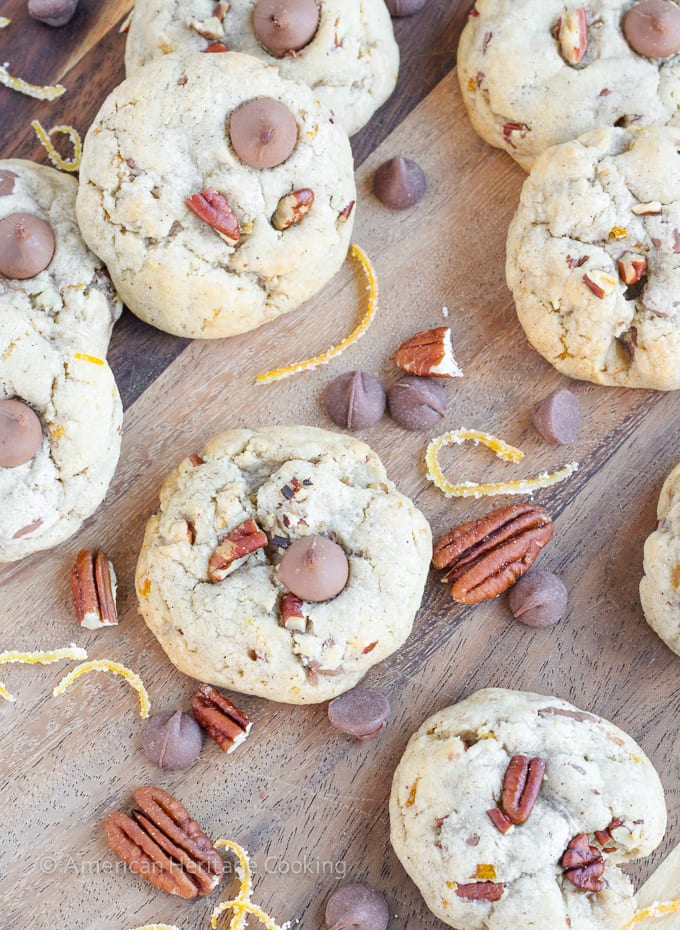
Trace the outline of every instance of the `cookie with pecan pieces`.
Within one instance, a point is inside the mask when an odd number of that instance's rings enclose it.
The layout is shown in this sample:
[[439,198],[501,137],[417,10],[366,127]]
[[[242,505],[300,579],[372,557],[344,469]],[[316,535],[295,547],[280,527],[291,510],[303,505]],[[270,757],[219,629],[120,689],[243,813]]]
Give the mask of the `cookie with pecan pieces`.
[[219,338],[247,332],[293,309],[318,292],[343,265],[351,238],[356,197],[352,154],[347,135],[307,85],[285,79],[276,68],[250,56],[233,52],[198,54],[187,52],[163,56],[138,70],[112,91],[97,115],[84,143],[77,208],[78,221],[89,247],[104,260],[125,304],[140,318],[164,331],[190,338]]
[[[458,73],[463,99],[474,128],[488,143],[509,153],[527,171],[537,156],[548,148],[600,127],[624,126],[633,128],[680,123],[676,101],[680,87],[680,12],[673,0],[650,0],[657,9],[644,13],[649,1],[639,4],[626,0],[477,0],[463,31],[458,50]],[[635,5],[643,9],[627,17]]]
[[183,672],[202,681],[283,702],[299,704],[324,702],[355,686],[371,667],[395,651],[407,638],[422,597],[432,549],[430,528],[423,514],[392,485],[378,457],[363,441],[306,426],[230,431],[212,440],[199,454],[188,457],[167,478],[161,490],[160,510],[149,520],[137,568],[137,588],[141,613],[173,663]]
[[656,530],[647,538],[644,549],[644,575],[640,584],[640,596],[646,620],[665,643],[675,652],[680,654],[680,464],[669,473],[660,494],[657,511],[658,521]]
[[125,62],[127,74],[131,75],[143,65],[170,52],[204,52],[216,44],[251,55],[277,67],[285,78],[306,83],[322,103],[331,110],[339,124],[350,134],[359,130],[395,89],[399,66],[399,52],[388,11],[382,0],[284,0],[232,0],[228,3],[211,0],[193,0],[180,4],[170,0],[136,0],[126,44]]
[[430,717],[411,738],[394,776],[390,805],[392,846],[434,914],[459,930],[515,930],[519,927],[544,927],[553,930],[618,930],[636,911],[633,887],[619,865],[651,853],[662,839],[667,819],[663,789],[651,762],[629,736],[610,723],[554,697],[500,689],[486,689]]
[[643,129],[600,129],[545,151],[536,161],[522,189],[520,204],[508,231],[506,273],[521,324],[531,345],[559,371],[569,376],[611,386],[668,390],[680,388],[680,133],[668,126]]

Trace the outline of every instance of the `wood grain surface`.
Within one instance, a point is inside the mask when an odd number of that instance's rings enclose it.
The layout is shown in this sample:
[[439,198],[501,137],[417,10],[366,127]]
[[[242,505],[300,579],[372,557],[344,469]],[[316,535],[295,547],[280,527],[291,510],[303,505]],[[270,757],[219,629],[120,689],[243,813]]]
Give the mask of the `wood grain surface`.
[[[121,463],[105,503],[73,541],[0,570],[0,648],[46,648],[75,641],[91,654],[126,662],[143,676],[156,711],[187,704],[195,684],[174,670],[138,615],[132,575],[146,519],[156,506],[159,484],[170,467],[223,428],[300,423],[332,428],[321,402],[326,384],[344,369],[367,368],[391,383],[399,376],[389,359],[399,342],[415,330],[442,323],[445,305],[464,378],[448,386],[449,409],[441,428],[487,428],[527,452],[522,465],[501,464],[480,448],[443,455],[449,473],[463,479],[519,477],[579,459],[579,472],[562,485],[536,495],[556,519],[556,533],[540,564],[561,574],[570,592],[569,614],[556,629],[534,632],[513,622],[504,597],[474,608],[455,606],[433,572],[411,638],[398,653],[371,671],[366,683],[385,691],[392,704],[392,723],[376,742],[355,744],[330,729],[324,707],[289,707],[250,697],[234,697],[255,722],[249,741],[227,758],[211,743],[188,773],[161,773],[147,762],[140,748],[142,727],[134,694],[122,681],[102,676],[84,679],[57,701],[50,691],[68,667],[7,667],[0,676],[18,701],[0,706],[0,927],[5,930],[44,926],[59,930],[124,930],[151,921],[199,930],[218,898],[187,904],[157,892],[121,868],[106,847],[100,822],[111,809],[128,806],[133,788],[153,782],[178,795],[213,837],[229,836],[248,848],[255,860],[255,901],[282,922],[291,918],[309,930],[322,926],[324,900],[343,881],[368,881],[388,895],[395,928],[439,928],[390,848],[387,804],[392,773],[410,734],[428,714],[491,684],[555,694],[613,720],[640,742],[659,770],[667,792],[670,829],[657,853],[631,871],[642,880],[680,838],[677,721],[679,706],[678,661],[644,623],[637,595],[644,539],[654,525],[656,500],[664,476],[680,457],[680,415],[675,395],[601,388],[565,380],[530,350],[515,317],[503,270],[506,231],[525,175],[506,156],[480,142],[467,123],[453,71],[431,90],[426,85],[451,64],[464,4],[431,1],[424,14],[397,25],[406,55],[398,96],[358,138],[360,201],[355,236],[374,261],[381,288],[379,315],[366,337],[328,367],[266,387],[253,384],[257,372],[321,351],[351,329],[362,310],[363,282],[349,263],[317,299],[259,331],[224,342],[179,343],[127,318],[119,327],[112,355],[128,404]],[[84,130],[107,89],[121,76],[122,43],[116,28],[104,29],[128,4],[83,10],[84,22],[64,31],[58,53],[32,50],[12,56],[5,36],[4,57],[27,78],[53,79],[77,58],[63,78],[70,92],[52,106],[0,98],[4,153],[41,157],[26,126],[36,114],[48,126],[67,118]],[[427,482],[422,462],[427,436],[404,432],[387,419],[362,435],[383,458],[389,474],[429,517],[435,535],[493,507],[493,502],[449,502]],[[121,625],[98,634],[79,630],[72,614],[67,574],[79,547],[105,546],[120,573]],[[382,160],[399,151],[418,159],[429,177],[429,193],[417,209],[395,215],[370,196],[371,173]],[[585,426],[573,448],[557,449],[542,441],[531,425],[531,405],[555,388],[566,384],[579,395]],[[34,28],[17,13],[17,32]]]

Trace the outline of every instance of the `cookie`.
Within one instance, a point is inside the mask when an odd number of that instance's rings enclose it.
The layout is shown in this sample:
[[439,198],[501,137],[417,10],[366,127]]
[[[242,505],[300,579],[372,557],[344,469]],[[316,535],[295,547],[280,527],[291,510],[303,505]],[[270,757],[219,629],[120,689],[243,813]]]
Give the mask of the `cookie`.
[[680,166],[678,131],[668,127],[652,127],[644,130],[602,129],[546,151],[537,160],[522,190],[519,208],[511,224],[507,242],[506,274],[520,321],[532,346],[563,374],[605,385],[671,390],[680,388]]
[[633,887],[619,865],[648,854],[660,843],[667,823],[663,789],[654,768],[635,741],[612,724],[556,698],[502,689],[487,689],[433,715],[413,735],[395,772],[390,803],[391,839],[394,850],[436,917],[459,930],[515,930],[519,927],[548,927],[552,930],[618,930],[635,912]]
[[112,327],[122,308],[102,264],[85,248],[75,218],[76,180],[53,169],[19,160],[0,161],[0,308],[3,316],[0,331],[0,562],[12,561],[57,544],[71,536],[102,501],[117,465],[123,410],[113,376],[105,358]]
[[658,522],[656,530],[646,539],[644,550],[644,574],[640,584],[640,596],[645,619],[671,650],[680,655],[680,464],[668,476],[661,491],[657,511]]
[[[390,482],[378,457],[366,444],[350,437],[306,426],[229,431],[211,441],[199,455],[184,460],[167,478],[160,492],[160,509],[148,522],[135,576],[140,609],[147,624],[178,669],[199,680],[277,701],[297,704],[323,702],[355,686],[367,671],[400,647],[409,635],[421,599],[431,556],[431,533],[426,519]],[[312,546],[307,565],[293,551]]]
[[651,125],[680,124],[676,99],[680,90],[680,54],[650,58],[637,53],[624,35],[623,23],[633,4],[630,0],[592,0],[587,5],[559,0],[478,0],[462,33],[458,51],[458,72],[463,99],[476,132],[490,144],[507,152],[527,171],[537,156],[552,145],[568,141],[596,128],[620,126],[637,128]]
[[[126,44],[125,63],[128,76],[150,61],[170,52],[203,52],[218,42],[230,50],[249,54],[278,67],[283,78],[304,82],[313,89],[315,98],[331,110],[337,122],[350,135],[360,129],[393,92],[398,75],[399,55],[388,10],[382,0],[297,0],[293,3],[274,0],[237,0],[216,6],[214,0],[197,0],[180,4],[167,0],[140,0],[135,5]],[[292,6],[294,21],[290,23],[280,16],[281,6],[285,16]]]
[[[135,314],[160,329],[185,337],[218,338],[248,331],[296,307],[319,291],[343,264],[350,241],[356,195],[351,151],[347,137],[305,85],[282,79],[275,68],[244,54],[168,55],[143,67],[110,94],[86,137],[76,213],[88,246],[105,261],[120,296]],[[278,161],[274,167],[253,167]]]

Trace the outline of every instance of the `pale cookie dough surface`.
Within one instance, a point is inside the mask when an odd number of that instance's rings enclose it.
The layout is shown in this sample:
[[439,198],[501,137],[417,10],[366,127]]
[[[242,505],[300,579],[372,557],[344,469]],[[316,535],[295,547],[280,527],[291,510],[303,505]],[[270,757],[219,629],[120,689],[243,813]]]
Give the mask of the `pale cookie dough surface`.
[[[660,843],[667,823],[663,789],[652,764],[629,736],[605,720],[582,712],[556,697],[488,688],[430,717],[412,737],[395,773],[390,804],[391,840],[396,853],[435,915],[458,930],[516,930],[521,927],[557,930],[618,930],[635,912],[633,888],[617,865],[650,853]],[[547,762],[545,779],[527,822],[503,836],[485,813],[498,803],[507,766],[514,755],[538,756]],[[570,840],[579,834],[603,830],[617,817],[624,825],[611,831],[615,851],[606,854],[605,888],[599,893],[581,892],[564,877],[560,862]],[[498,902],[468,901],[456,895],[456,886],[486,879],[505,885]]]
[[[355,210],[346,222],[340,213],[356,199],[352,155],[347,137],[305,85],[282,79],[275,68],[245,55],[231,53],[167,55],[136,72],[108,96],[85,140],[76,213],[86,242],[106,263],[119,294],[133,312],[156,327],[184,337],[217,338],[248,331],[294,308],[319,291],[343,264],[350,241]],[[298,122],[298,142],[286,162],[272,169],[255,169],[242,162],[232,149],[228,129],[229,116],[240,104],[261,96],[272,97],[289,107]],[[211,187],[226,197],[239,221],[242,237],[235,248],[186,206],[186,198]],[[311,188],[316,196],[311,210],[299,224],[279,233],[270,222],[281,197],[301,188]]]
[[[680,161],[678,132],[665,126],[638,131],[620,129],[598,130],[545,152],[537,161],[523,187],[519,208],[510,226],[507,243],[506,274],[520,321],[532,346],[563,374],[605,385],[671,390],[680,388]],[[639,283],[629,288],[621,278],[617,264],[628,252],[647,262],[647,271]],[[585,280],[603,283],[604,294],[600,297]],[[636,215],[635,209],[654,210],[653,215]]]
[[311,42],[297,53],[279,58],[272,55],[260,44],[254,32],[252,20],[256,0],[233,0],[221,23],[214,16],[215,0],[138,0],[135,6],[126,45],[125,64],[128,75],[155,58],[171,52],[202,52],[212,41],[221,41],[231,50],[249,54],[278,67],[282,77],[303,82],[312,87],[315,98],[332,110],[339,124],[350,135],[359,130],[390,95],[396,84],[399,65],[399,54],[389,13],[383,0],[321,0],[319,27]]
[[680,55],[660,60],[646,59],[631,50],[620,26],[626,13],[636,0],[593,0],[585,5],[587,15],[588,51],[579,66],[566,64],[553,33],[558,21],[565,13],[585,6],[578,0],[476,0],[477,16],[471,15],[461,35],[458,53],[458,72],[463,98],[475,130],[489,143],[506,151],[528,171],[536,157],[548,147],[575,138],[598,127],[680,124]]
[[17,212],[30,212],[49,221],[56,239],[56,252],[48,268],[29,280],[0,279],[0,399],[16,397],[31,405],[43,423],[43,443],[31,462],[12,468],[0,468],[0,562],[12,561],[57,544],[71,536],[103,500],[117,463],[121,441],[122,409],[119,394],[105,356],[112,327],[122,307],[100,262],[85,248],[75,220],[76,180],[53,169],[18,160],[0,161],[0,167],[17,173],[13,193],[0,198],[0,219]]
[[640,595],[645,618],[649,624],[673,652],[680,654],[680,464],[667,477],[662,489],[657,508],[658,527],[646,540],[644,551],[644,574],[640,584]]
[[[396,491],[376,454],[364,442],[307,426],[230,431],[213,439],[200,454],[205,463],[194,465],[188,458],[167,478],[160,492],[160,511],[149,520],[137,568],[136,584],[142,616],[174,664],[183,672],[199,680],[279,701],[298,704],[326,701],[354,686],[372,666],[396,650],[407,638],[421,600],[431,556],[431,533],[427,521],[408,499]],[[327,603],[303,603],[307,623],[306,632],[290,632],[281,625],[280,600],[285,591],[275,573],[285,549],[279,543],[313,534],[325,535],[341,545],[349,561],[349,581],[341,593]],[[210,583],[207,564],[219,541],[250,516],[266,534],[271,544],[239,561],[223,582]]]

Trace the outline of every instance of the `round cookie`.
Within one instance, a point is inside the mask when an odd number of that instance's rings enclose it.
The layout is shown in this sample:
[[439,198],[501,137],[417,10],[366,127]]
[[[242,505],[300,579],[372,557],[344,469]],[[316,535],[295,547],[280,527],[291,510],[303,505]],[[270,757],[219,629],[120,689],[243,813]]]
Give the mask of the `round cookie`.
[[671,650],[680,655],[680,464],[672,470],[665,482],[660,495],[657,511],[658,523],[656,530],[646,539],[644,550],[644,574],[640,584],[640,596],[644,614],[648,623]]
[[[431,716],[410,739],[395,773],[390,803],[391,839],[394,850],[436,917],[459,930],[515,930],[519,927],[548,927],[552,930],[617,930],[635,913],[633,886],[617,865],[650,853],[661,841],[667,821],[663,790],[654,768],[635,741],[612,724],[556,698],[501,689],[487,689]],[[545,763],[545,779],[535,779],[540,789],[527,819],[504,834],[490,819],[499,819],[505,775],[526,773],[526,763],[517,756]],[[573,868],[578,852],[563,862],[568,845],[579,836],[578,845],[592,846],[585,861],[600,861],[590,880],[601,871],[601,891],[579,889],[587,875],[575,871],[569,880],[565,867]],[[528,807],[509,807],[518,822]]]
[[[76,213],[88,246],[105,261],[120,296],[135,314],[160,329],[185,337],[220,338],[248,331],[296,307],[320,290],[342,265],[350,242],[356,194],[349,140],[305,85],[282,79],[275,68],[244,54],[168,55],[145,66],[109,94],[86,138]],[[289,157],[274,168],[254,168],[239,159],[230,140],[231,117],[240,107],[261,97],[283,104],[297,124],[297,142]],[[228,202],[215,221],[238,221],[241,239],[237,242],[217,231],[187,205],[190,197],[208,218],[213,211],[209,203],[201,208],[202,194]],[[281,201],[293,193],[313,191],[312,208],[301,212],[300,221],[281,230],[277,214]],[[273,128],[252,126],[270,141]]]
[[645,130],[603,129],[551,149],[540,155],[523,187],[519,207],[510,226],[507,243],[506,274],[520,321],[532,346],[563,374],[605,385],[672,390],[680,388],[680,164],[678,131],[668,127],[653,127]]
[[477,0],[459,41],[458,72],[463,98],[475,130],[490,144],[506,151],[528,171],[536,157],[550,146],[572,139],[599,127],[680,124],[677,98],[680,93],[680,55],[651,59],[635,53],[626,39],[622,26],[626,13],[635,5],[633,0],[592,0],[586,5],[575,0]]
[[319,4],[319,22],[311,40],[299,50],[280,57],[271,53],[259,40],[254,28],[254,14],[258,0],[234,0],[230,3],[215,6],[215,0],[200,0],[179,4],[170,0],[140,0],[135,5],[126,44],[125,63],[128,76],[150,61],[170,52],[205,51],[213,42],[221,42],[230,50],[246,53],[277,66],[284,78],[303,82],[313,88],[315,97],[332,111],[338,123],[350,135],[359,130],[388,98],[396,86],[399,64],[399,50],[394,38],[390,16],[383,0],[322,0]]
[[[174,664],[183,672],[199,680],[279,701],[297,704],[323,702],[353,687],[371,667],[398,649],[407,638],[421,600],[431,555],[431,533],[427,521],[408,499],[396,491],[377,456],[366,444],[350,437],[306,426],[229,431],[213,439],[198,456],[187,458],[167,478],[160,492],[160,511],[149,520],[137,567],[136,584],[142,616]],[[328,537],[343,549],[349,563],[349,581],[338,596],[324,602],[291,602],[277,572],[287,547],[297,539],[317,535]],[[216,550],[242,535],[249,519],[251,533],[264,531],[259,548],[233,562],[217,582],[209,580]]]
[[[104,269],[82,242],[75,219],[76,180],[53,169],[18,160],[0,161],[0,222],[23,214],[48,222],[54,236],[55,253],[46,268],[31,278],[21,280],[0,276],[0,493],[0,562],[9,562],[58,544],[72,535],[102,501],[117,464],[121,440],[122,408],[112,373],[105,360],[111,329],[122,309]],[[22,422],[30,424],[30,442],[27,446],[20,427]]]

